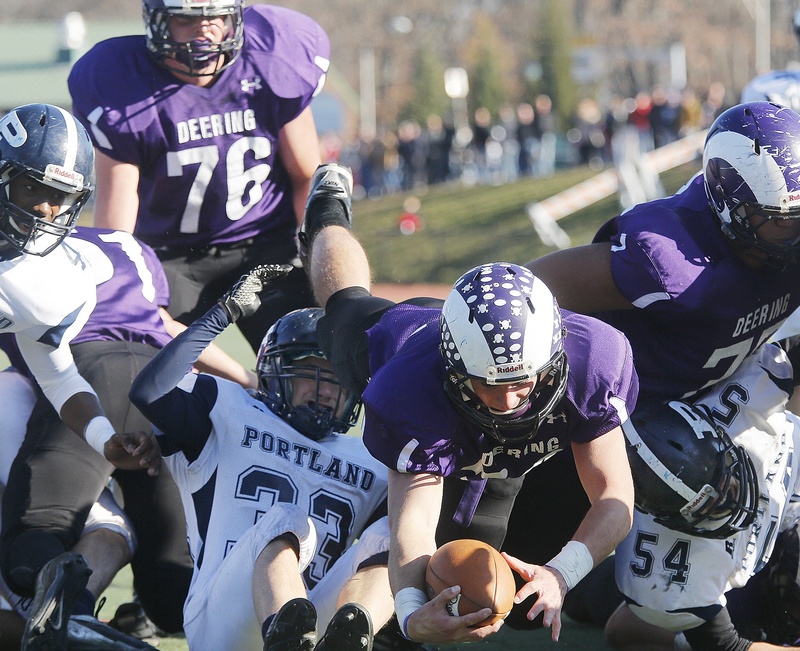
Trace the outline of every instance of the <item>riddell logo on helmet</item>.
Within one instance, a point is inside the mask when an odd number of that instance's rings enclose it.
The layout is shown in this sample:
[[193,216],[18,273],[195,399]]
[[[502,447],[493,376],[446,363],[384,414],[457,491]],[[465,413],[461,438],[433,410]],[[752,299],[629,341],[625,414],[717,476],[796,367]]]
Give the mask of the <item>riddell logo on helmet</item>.
[[498,374],[503,374],[516,372],[521,371],[525,368],[523,363],[519,363],[506,366],[497,366],[496,369]]
[[691,501],[686,504],[680,511],[683,516],[688,519],[697,511],[706,504],[707,500],[717,497],[718,493],[710,485],[706,484],[694,497]]
[[67,169],[57,165],[49,164],[45,170],[44,179],[60,182],[78,190],[83,189],[83,175],[75,171]]
[[800,193],[789,193],[780,197],[780,204],[782,209],[785,209],[800,204]]

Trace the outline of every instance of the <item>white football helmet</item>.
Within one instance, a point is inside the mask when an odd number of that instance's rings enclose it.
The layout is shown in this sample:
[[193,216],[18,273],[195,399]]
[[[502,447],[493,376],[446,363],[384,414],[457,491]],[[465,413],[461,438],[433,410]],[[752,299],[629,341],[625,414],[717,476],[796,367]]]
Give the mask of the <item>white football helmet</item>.
[[[563,341],[567,331],[562,327],[560,311],[554,297],[544,283],[524,267],[504,262],[481,265],[470,270],[457,281],[444,303],[440,320],[440,346],[447,373],[445,388],[456,409],[470,421],[501,442],[529,439],[535,436],[542,421],[555,407],[566,391],[568,367]],[[473,380],[493,386],[531,381],[536,383],[528,399],[510,414],[493,412],[478,398],[471,386]]]

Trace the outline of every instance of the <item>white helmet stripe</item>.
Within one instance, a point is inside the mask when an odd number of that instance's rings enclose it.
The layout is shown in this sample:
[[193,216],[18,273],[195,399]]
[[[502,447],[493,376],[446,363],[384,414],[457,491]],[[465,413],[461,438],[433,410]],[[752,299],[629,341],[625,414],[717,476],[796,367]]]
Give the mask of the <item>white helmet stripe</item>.
[[622,424],[623,431],[629,443],[635,448],[638,455],[657,476],[674,490],[678,494],[688,502],[692,500],[696,495],[696,491],[689,487],[678,477],[669,470],[658,458],[642,439],[630,419]]
[[63,167],[74,172],[78,151],[78,133],[75,120],[65,109],[55,106],[62,114],[66,128],[67,134],[67,141],[65,149],[65,159],[62,164]]

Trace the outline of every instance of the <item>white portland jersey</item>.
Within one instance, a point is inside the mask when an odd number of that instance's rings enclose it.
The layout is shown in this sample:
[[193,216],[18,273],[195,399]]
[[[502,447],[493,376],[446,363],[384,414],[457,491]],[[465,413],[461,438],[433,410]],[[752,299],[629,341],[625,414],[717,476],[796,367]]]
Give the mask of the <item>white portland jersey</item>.
[[792,367],[784,351],[774,344],[764,346],[742,363],[735,374],[717,386],[714,392],[697,401],[710,408],[718,424],[725,429],[735,443],[743,446],[752,458],[759,484],[760,498],[757,516],[751,528],[725,540],[709,540],[674,531],[655,523],[651,516],[635,511],[632,531],[618,547],[615,556],[617,584],[628,600],[632,611],[643,620],[666,629],[677,631],[695,627],[714,617],[725,602],[724,593],[732,588],[743,586],[753,574],[763,568],[771,555],[777,534],[793,525],[797,516],[790,502],[797,499],[798,456],[794,451],[800,443],[800,419],[785,410],[792,384]]
[[[180,490],[187,517],[187,530],[195,568],[193,587],[214,573],[231,547],[274,503],[281,502],[292,503],[306,510],[316,529],[318,544],[315,555],[303,575],[308,588],[312,588],[359,535],[371,515],[388,495],[387,469],[370,455],[358,436],[332,435],[320,441],[314,441],[300,434],[237,384],[214,377],[218,390],[215,405],[210,411],[211,431],[197,459],[189,463],[183,452],[165,455],[165,460]],[[191,394],[197,383],[197,375],[188,373],[178,387]]]
[[94,393],[90,386],[81,378],[74,364],[69,343],[85,324],[95,305],[96,297],[94,273],[87,273],[87,262],[68,244],[62,244],[46,256],[22,255],[10,260],[0,260],[0,332],[15,333],[22,355],[49,400],[58,412],[66,400],[79,391]]

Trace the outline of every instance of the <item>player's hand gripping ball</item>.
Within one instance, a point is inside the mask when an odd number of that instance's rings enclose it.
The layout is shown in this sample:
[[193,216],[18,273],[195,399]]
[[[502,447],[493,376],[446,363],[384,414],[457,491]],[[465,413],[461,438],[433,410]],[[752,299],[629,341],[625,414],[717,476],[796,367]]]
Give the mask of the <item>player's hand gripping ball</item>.
[[516,589],[512,571],[506,561],[496,549],[480,541],[468,539],[460,539],[446,543],[430,557],[426,572],[426,585],[429,598],[433,598],[446,588],[456,585],[461,586],[461,593],[448,603],[447,610],[453,616],[462,616],[489,607],[493,614],[474,627],[479,627],[489,625],[507,616],[511,610]]

